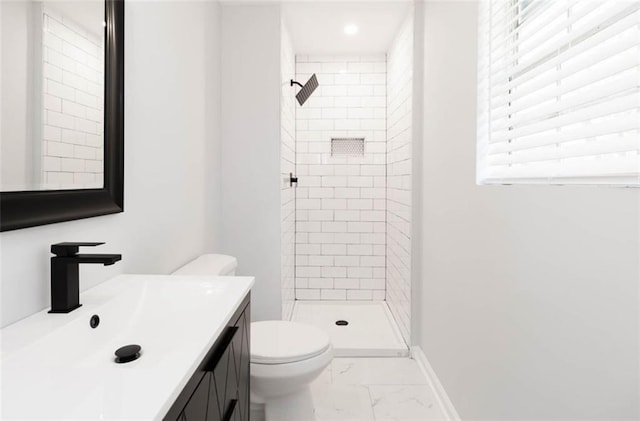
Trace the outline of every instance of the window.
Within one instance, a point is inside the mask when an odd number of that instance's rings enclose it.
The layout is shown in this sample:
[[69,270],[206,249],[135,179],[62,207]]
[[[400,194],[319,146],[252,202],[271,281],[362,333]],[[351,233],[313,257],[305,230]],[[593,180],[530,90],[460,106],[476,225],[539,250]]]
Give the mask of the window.
[[478,80],[478,155],[477,180],[479,184],[522,183],[640,185],[640,2],[625,0],[486,0],[480,4]]

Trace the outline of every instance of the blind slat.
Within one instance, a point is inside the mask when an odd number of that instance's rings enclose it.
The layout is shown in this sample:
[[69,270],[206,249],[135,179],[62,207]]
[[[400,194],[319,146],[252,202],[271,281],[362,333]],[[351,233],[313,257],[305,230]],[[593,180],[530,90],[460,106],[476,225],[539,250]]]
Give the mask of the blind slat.
[[[603,102],[611,97],[616,97],[628,91],[633,95],[637,94],[637,89],[630,90],[629,86],[634,86],[638,76],[634,70],[628,70],[607,78],[604,84],[600,83],[600,86],[586,87],[582,85],[576,88],[575,86],[557,87],[554,93],[541,93],[536,100],[537,107],[530,107],[521,111],[514,111],[509,118],[502,118],[494,120],[492,127],[493,133],[516,129],[522,129],[531,125],[537,125],[543,120],[547,120],[556,115],[569,112],[590,104]],[[577,119],[583,119],[582,113],[579,109],[575,114]],[[637,98],[634,102],[634,107],[637,103]],[[619,102],[618,97],[613,100]]]
[[487,154],[515,151],[552,144],[559,144],[574,141],[581,139],[589,139],[595,137],[638,130],[640,124],[628,116],[614,117],[610,119],[565,129],[561,131],[551,131],[544,133],[539,133],[527,139],[521,139],[521,141],[493,143],[487,145]]
[[576,30],[574,27],[584,15],[568,18],[550,26],[545,24],[545,29],[531,35],[530,39],[526,43],[521,39],[514,45],[515,49],[524,43],[526,47],[515,52],[511,50],[511,59],[519,61],[514,73],[522,73],[535,63],[548,57],[547,60],[558,55],[561,49],[570,49],[569,46],[585,43],[587,47],[593,42],[596,28],[599,31],[609,27],[614,27],[621,21],[615,17],[623,13],[625,17],[638,10],[638,5],[630,5],[626,3],[612,2],[615,7],[609,7],[601,11],[599,26],[594,27],[586,26]]
[[[594,62],[587,68],[578,68],[574,66],[570,69],[554,71],[545,76],[544,82],[521,90],[511,95],[503,95],[492,98],[492,103],[497,105],[493,113],[496,119],[509,116],[528,109],[555,97],[593,84],[624,72],[630,71],[637,72],[637,59],[640,49],[636,44],[631,49],[627,48],[621,52],[616,50],[610,51],[612,55],[601,58],[594,58]],[[571,80],[576,78],[580,73],[583,77],[582,81]]]
[[613,135],[600,137],[593,140],[584,140],[565,143],[567,144],[555,144],[519,151],[512,153],[502,153],[489,156],[489,162],[493,165],[505,165],[517,163],[538,162],[579,157],[584,157],[614,153],[620,153],[633,152],[638,150],[639,144],[638,132],[633,132],[620,135]]
[[[495,88],[499,91],[507,92],[517,86],[519,86],[532,79],[549,70],[557,67],[581,54],[585,54],[586,56],[583,61],[590,62],[589,55],[594,52],[594,47],[598,44],[612,39],[631,28],[636,28],[636,38],[639,30],[638,26],[640,19],[640,13],[636,12],[635,13],[622,19],[615,25],[611,25],[590,37],[589,40],[580,43],[559,53],[555,58],[544,63],[531,70],[525,74],[519,74],[512,62],[503,62],[498,66],[495,61],[489,64],[489,69],[494,70],[491,78],[496,79]],[[630,47],[626,44],[617,49],[618,52]],[[497,65],[497,69],[492,68]],[[602,59],[602,55],[598,55]]]
[[541,121],[534,125],[527,126],[513,130],[492,132],[492,138],[491,143],[503,142],[545,131],[557,129],[581,122],[597,119],[605,116],[624,112],[629,110],[638,109],[639,103],[637,89],[628,95],[612,98],[596,104],[573,111],[566,112],[556,117]]

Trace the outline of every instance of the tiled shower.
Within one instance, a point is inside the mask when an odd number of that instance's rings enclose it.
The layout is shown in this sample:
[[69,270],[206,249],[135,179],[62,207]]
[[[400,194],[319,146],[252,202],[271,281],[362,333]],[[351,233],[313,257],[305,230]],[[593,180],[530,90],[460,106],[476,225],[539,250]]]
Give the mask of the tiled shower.
[[296,76],[298,80],[306,80],[315,72],[320,86],[304,106],[296,109],[296,170],[300,181],[296,193],[296,299],[304,300],[385,300],[386,186],[386,57],[381,55],[369,57],[296,57]]
[[[281,145],[283,188],[282,202],[283,286],[283,317],[290,318],[294,297],[297,307],[321,303],[338,317],[345,308],[360,309],[348,317],[370,321],[372,326],[389,319],[400,343],[410,344],[411,284],[411,188],[412,166],[411,158],[412,122],[413,16],[409,15],[386,54],[337,56],[294,54],[285,27],[281,52],[283,75]],[[295,80],[305,83],[314,72],[320,85],[303,106],[295,103],[293,109],[286,95],[289,81],[286,76],[293,63],[295,67]],[[293,199],[287,190],[289,171],[299,178]],[[364,309],[381,307],[375,303],[385,306],[380,319],[370,319]],[[291,238],[295,239],[295,247],[289,247]],[[294,221],[295,236],[290,232]]]
[[94,188],[102,186],[103,178],[103,112],[102,107],[104,94],[102,89],[104,48],[102,39],[96,34],[84,28],[48,5],[42,5],[41,17],[42,31],[42,135],[40,183],[49,188],[76,188],[83,187]]

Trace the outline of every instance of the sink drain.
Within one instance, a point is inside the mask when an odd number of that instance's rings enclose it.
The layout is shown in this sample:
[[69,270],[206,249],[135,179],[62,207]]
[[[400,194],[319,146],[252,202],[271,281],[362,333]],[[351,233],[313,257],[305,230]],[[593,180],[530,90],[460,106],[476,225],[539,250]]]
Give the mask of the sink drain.
[[116,358],[115,361],[117,363],[127,363],[135,360],[140,357],[141,346],[133,344],[131,345],[127,345],[120,348],[115,351]]
[[349,324],[349,322],[345,320],[339,320],[335,322],[336,325],[341,326],[345,326]]
[[92,316],[91,315],[90,321],[89,323],[91,328],[95,329],[99,325],[100,321],[99,315],[95,314]]

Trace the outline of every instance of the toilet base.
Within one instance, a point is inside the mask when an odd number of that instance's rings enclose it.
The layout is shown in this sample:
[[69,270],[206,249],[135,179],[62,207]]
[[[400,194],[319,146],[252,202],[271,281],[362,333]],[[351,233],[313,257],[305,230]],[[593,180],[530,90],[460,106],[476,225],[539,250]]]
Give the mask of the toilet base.
[[250,405],[250,420],[253,421],[265,421],[265,405],[261,403],[257,403],[251,402]]
[[316,421],[315,412],[312,398],[310,388],[307,386],[297,392],[292,394],[270,400],[263,404],[251,402],[251,421]]

